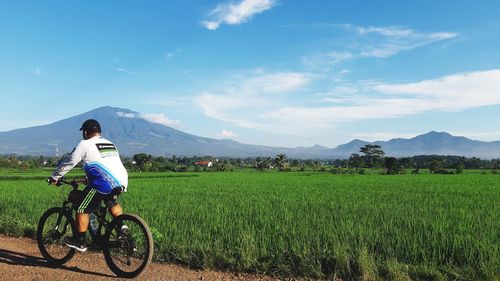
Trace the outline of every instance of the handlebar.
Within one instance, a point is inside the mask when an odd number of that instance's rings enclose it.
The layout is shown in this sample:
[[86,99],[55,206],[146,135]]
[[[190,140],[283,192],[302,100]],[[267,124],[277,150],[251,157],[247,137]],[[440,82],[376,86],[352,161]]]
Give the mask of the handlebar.
[[62,179],[58,181],[56,185],[59,186],[63,184],[66,184],[71,186],[76,189],[78,188],[78,182],[76,180],[68,181],[66,179]]
[[[56,186],[60,186],[64,184],[72,186],[75,189],[77,189],[79,184],[85,184],[87,180],[85,179],[75,180],[71,180],[71,181],[64,178],[62,178],[55,182],[55,183]],[[47,180],[48,184],[51,184],[50,180],[51,179]]]

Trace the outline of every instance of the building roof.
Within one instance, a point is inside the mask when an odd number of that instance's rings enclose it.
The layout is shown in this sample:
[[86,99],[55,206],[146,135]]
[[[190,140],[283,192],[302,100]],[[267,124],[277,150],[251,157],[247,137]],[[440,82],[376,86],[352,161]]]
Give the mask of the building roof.
[[195,162],[195,165],[208,165],[212,162],[210,161],[198,161],[200,162]]

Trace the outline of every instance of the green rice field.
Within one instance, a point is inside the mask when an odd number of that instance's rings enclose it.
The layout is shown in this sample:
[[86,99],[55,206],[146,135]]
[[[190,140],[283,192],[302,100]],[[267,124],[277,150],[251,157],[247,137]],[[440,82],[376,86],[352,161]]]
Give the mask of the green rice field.
[[[372,174],[366,175],[336,175],[328,173],[293,173],[241,171],[221,173],[199,173],[131,174],[129,191],[121,197],[125,212],[138,214],[147,221],[155,237],[155,260],[183,264],[191,267],[262,273],[280,276],[302,276],[320,278],[338,277],[344,280],[500,280],[500,175],[474,173],[470,172],[458,175],[432,175],[428,174],[388,176]],[[5,173],[0,174],[0,232],[11,235],[23,235],[33,237],[39,217],[49,207],[61,205],[63,194],[60,189],[43,183],[48,173]]]

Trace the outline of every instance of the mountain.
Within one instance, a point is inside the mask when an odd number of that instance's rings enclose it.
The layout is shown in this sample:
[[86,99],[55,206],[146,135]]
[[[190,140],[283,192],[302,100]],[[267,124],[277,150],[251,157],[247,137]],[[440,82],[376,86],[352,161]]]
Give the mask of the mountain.
[[290,158],[309,159],[320,159],[347,158],[353,153],[359,153],[359,148],[370,143],[380,145],[387,155],[399,157],[427,154],[458,155],[470,157],[474,156],[488,159],[500,157],[500,141],[492,142],[485,142],[454,136],[444,132],[431,132],[408,139],[394,139],[387,141],[368,142],[357,139],[332,149],[317,145],[309,147],[284,148],[244,144],[228,139],[221,140],[196,136],[164,125],[148,121],[139,113],[126,109],[106,106],[46,125],[0,132],[0,154],[39,155],[56,155],[56,149],[61,154],[71,151],[76,144],[82,139],[81,134],[78,130],[84,121],[91,118],[99,121],[103,129],[103,136],[113,141],[119,149],[122,155],[129,156],[138,153],[146,153],[154,155],[201,156],[209,155],[217,157],[273,157],[277,154],[284,153]]
[[306,148],[284,148],[249,145],[226,139],[221,140],[201,137],[189,134],[161,124],[150,122],[141,117],[141,114],[127,109],[105,106],[62,120],[46,125],[20,129],[0,133],[0,154],[39,155],[56,155],[56,149],[62,154],[70,152],[82,138],[81,134],[78,130],[83,122],[88,119],[95,119],[100,122],[103,130],[103,136],[114,142],[122,155],[129,156],[138,153],[146,153],[155,155],[200,156],[210,155],[215,156],[242,157],[265,156],[273,157],[279,153],[286,153],[289,157],[298,158],[305,158],[309,157],[320,158],[330,149],[325,147],[317,146]]
[[471,157],[478,157],[486,159],[496,158],[500,158],[500,141],[488,142],[473,140],[460,136],[454,136],[448,133],[431,131],[431,132],[417,136],[413,138],[407,139],[398,138],[387,141],[366,142],[361,140],[354,140],[346,144],[339,146],[333,150],[333,155],[343,155],[344,157],[352,153],[359,153],[359,147],[369,144],[373,144],[380,145],[387,156],[401,157],[419,155],[451,155]]

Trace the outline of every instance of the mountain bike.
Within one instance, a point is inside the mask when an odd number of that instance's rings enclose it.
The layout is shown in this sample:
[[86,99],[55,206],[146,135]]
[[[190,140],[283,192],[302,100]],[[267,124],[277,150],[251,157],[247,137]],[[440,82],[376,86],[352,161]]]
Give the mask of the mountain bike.
[[[105,202],[101,202],[100,210],[90,214],[91,220],[89,227],[90,241],[87,245],[90,250],[99,250],[103,252],[106,263],[113,273],[120,277],[131,278],[136,277],[144,271],[151,262],[153,254],[153,240],[151,232],[144,220],[133,214],[123,214],[115,218],[107,219],[107,208]],[[54,207],[47,210],[40,218],[37,229],[37,240],[39,249],[44,258],[52,265],[59,266],[69,261],[75,255],[75,249],[68,247],[63,241],[65,237],[70,237],[77,232],[77,226],[74,219],[77,207],[70,201],[68,196],[64,196],[64,189],[60,188],[63,199],[62,207]],[[81,181],[63,179],[58,182],[58,186],[63,184],[71,186],[73,190],[77,190]],[[111,200],[115,196],[119,195],[122,189],[115,189],[105,201]],[[125,235],[121,229],[124,224],[129,228]]]

